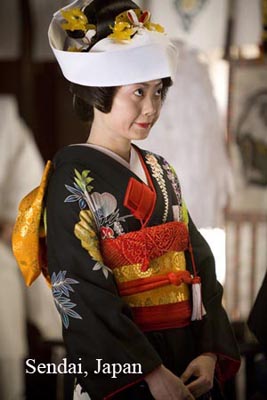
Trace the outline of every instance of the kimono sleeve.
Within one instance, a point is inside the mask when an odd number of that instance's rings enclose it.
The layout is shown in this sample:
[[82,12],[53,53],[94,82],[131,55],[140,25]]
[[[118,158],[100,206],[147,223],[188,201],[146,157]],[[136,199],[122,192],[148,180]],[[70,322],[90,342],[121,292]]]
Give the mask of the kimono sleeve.
[[[202,283],[202,299],[206,312],[206,314],[203,319],[192,323],[193,330],[195,335],[198,354],[209,352],[216,353],[218,357],[217,369],[218,377],[223,381],[235,375],[240,365],[239,351],[236,342],[231,326],[226,313],[222,305],[223,288],[216,278],[215,265],[215,261],[209,246],[195,226],[189,215],[189,229],[190,239],[193,251],[197,271]],[[188,260],[186,261],[190,264],[189,254],[187,254]]]
[[[68,188],[73,187],[74,168],[79,171],[84,170],[83,166],[66,163],[56,168],[49,182],[46,204],[47,214],[47,240],[49,273],[51,277],[54,299],[63,322],[63,336],[66,347],[69,362],[82,365],[83,374],[77,374],[77,381],[93,400],[106,398],[138,381],[162,363],[157,353],[143,334],[133,322],[130,309],[119,297],[112,272],[104,265],[96,261],[83,246],[74,233],[75,227],[80,220],[81,210],[79,200],[79,190],[73,190],[68,202],[66,198],[70,195]],[[104,372],[98,373],[98,364],[97,360],[101,360],[101,365],[110,366],[110,371],[107,367]],[[124,367],[123,371],[113,376],[113,367],[118,373],[120,366]],[[93,231],[94,239],[97,240],[97,236]]]

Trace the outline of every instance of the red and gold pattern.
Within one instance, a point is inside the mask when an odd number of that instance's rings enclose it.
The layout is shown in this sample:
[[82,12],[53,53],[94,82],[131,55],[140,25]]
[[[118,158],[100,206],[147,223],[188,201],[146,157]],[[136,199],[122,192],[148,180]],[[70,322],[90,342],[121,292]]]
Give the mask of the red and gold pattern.
[[184,326],[190,323],[191,307],[189,286],[194,281],[186,267],[184,251],[188,248],[188,230],[186,224],[179,222],[170,222],[165,224],[144,228],[139,231],[127,233],[114,239],[105,239],[100,242],[104,261],[113,271],[120,295],[132,309],[135,322],[139,325],[142,330],[164,329]]
[[148,269],[150,261],[157,257],[161,256],[168,251],[185,251],[188,247],[188,232],[187,227],[184,223],[175,221],[160,225],[144,228],[138,231],[130,232],[120,236],[115,239],[106,239],[102,241],[102,249],[104,262],[112,269],[123,265],[139,263],[141,264],[141,271],[145,271]]

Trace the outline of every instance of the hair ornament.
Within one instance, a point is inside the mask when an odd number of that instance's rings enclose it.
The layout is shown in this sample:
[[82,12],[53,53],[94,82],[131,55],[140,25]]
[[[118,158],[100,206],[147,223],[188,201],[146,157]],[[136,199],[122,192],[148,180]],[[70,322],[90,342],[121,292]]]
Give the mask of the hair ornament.
[[150,22],[151,13],[147,10],[143,11],[139,9],[132,9],[121,13],[116,17],[115,21],[114,26],[109,28],[114,32],[107,37],[118,41],[123,40],[130,40],[135,34],[140,29],[146,29],[150,31],[156,31],[164,34],[164,29],[161,25]]
[[65,9],[61,9],[61,14],[66,22],[61,23],[61,28],[66,31],[69,37],[76,39],[83,39],[79,47],[73,46],[68,47],[67,51],[80,51],[84,50],[83,44],[90,45],[92,37],[96,34],[96,26],[92,24],[89,24],[87,17],[82,10],[76,7],[77,8]]
[[[49,27],[48,34],[50,45],[66,79],[73,83],[85,86],[105,87],[125,85],[169,77],[174,80],[178,58],[178,50],[161,25],[151,22],[150,12],[140,10],[136,5],[130,6],[128,10],[123,7],[123,1],[119,0],[115,1],[119,5],[116,12],[111,19],[101,14],[101,8],[93,10],[95,4],[106,0],[75,0],[70,4],[55,12]],[[96,40],[103,20],[105,27],[105,36]],[[99,26],[92,25],[89,15],[93,15],[92,21],[98,21]],[[92,14],[86,8],[92,3]]]

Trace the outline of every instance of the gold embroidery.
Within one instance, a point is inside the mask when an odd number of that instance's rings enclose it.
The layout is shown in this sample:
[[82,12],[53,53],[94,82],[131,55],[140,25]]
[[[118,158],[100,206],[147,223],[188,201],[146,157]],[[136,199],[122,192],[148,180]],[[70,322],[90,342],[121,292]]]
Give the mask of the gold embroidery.
[[172,272],[184,271],[186,266],[184,253],[182,252],[169,251],[169,252],[151,261],[148,269],[144,272],[141,271],[141,265],[139,264],[128,265],[120,267],[115,268],[113,271],[116,281],[121,283],[126,282],[137,279],[160,275],[165,274]]
[[93,259],[98,262],[103,262],[100,250],[98,237],[96,233],[97,231],[94,219],[91,211],[87,210],[80,211],[80,222],[75,225],[74,231],[75,235],[81,242],[83,248],[86,249]]
[[[173,272],[184,271],[186,268],[185,256],[183,252],[171,251],[151,261],[148,269],[144,272],[141,271],[140,264],[127,265],[122,267],[115,268],[113,271],[116,281],[120,283],[128,282],[132,280],[166,274]],[[124,301],[132,307],[142,307],[166,304],[176,303],[190,299],[190,292],[187,284],[182,283],[181,285],[177,286],[171,284],[136,294],[123,297]]]
[[144,307],[176,303],[190,299],[190,294],[189,290],[188,285],[183,283],[180,286],[170,285],[140,293],[133,295],[128,296],[124,296],[123,299],[129,306],[134,307]]

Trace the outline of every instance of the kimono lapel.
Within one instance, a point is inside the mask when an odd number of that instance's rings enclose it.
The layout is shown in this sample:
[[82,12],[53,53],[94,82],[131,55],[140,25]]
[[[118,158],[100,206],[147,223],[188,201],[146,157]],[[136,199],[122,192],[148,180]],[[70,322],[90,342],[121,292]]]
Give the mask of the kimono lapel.
[[154,154],[148,151],[142,150],[135,146],[142,160],[142,164],[146,174],[150,186],[156,195],[156,200],[154,208],[149,221],[146,222],[146,225],[156,225],[167,222],[173,220],[172,207],[171,209],[173,194],[172,188],[168,179],[167,180],[166,172],[163,167],[161,159]]

